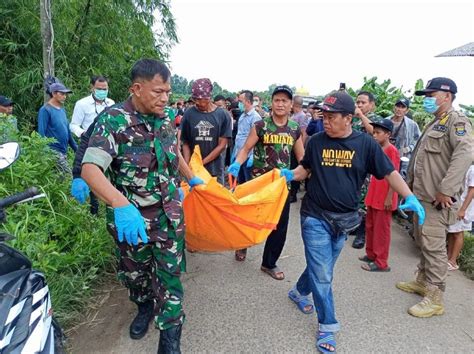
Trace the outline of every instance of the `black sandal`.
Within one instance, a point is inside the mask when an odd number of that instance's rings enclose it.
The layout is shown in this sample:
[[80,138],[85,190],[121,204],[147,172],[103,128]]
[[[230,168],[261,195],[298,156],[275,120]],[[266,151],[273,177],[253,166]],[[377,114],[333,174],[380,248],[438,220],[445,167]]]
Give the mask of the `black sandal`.
[[381,268],[374,262],[369,262],[369,263],[361,265],[361,268],[367,271],[374,272],[390,272],[390,267],[385,268]]
[[357,258],[361,261],[369,263],[369,262],[373,262],[372,258],[371,260],[367,255],[365,255],[362,257]]

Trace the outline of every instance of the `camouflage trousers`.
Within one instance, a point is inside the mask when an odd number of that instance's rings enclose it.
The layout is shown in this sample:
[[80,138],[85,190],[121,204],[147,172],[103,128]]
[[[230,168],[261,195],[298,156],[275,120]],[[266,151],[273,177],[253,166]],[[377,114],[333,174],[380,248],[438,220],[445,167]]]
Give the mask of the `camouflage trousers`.
[[157,241],[132,246],[125,242],[118,242],[115,231],[109,227],[117,246],[116,252],[119,259],[118,278],[128,290],[130,300],[138,304],[150,301],[154,301],[155,326],[161,330],[167,329],[183,323],[185,317],[182,304],[184,290],[180,278],[181,271],[185,271],[184,240],[184,226],[180,225],[175,231],[172,227],[168,227],[168,239],[164,241]]

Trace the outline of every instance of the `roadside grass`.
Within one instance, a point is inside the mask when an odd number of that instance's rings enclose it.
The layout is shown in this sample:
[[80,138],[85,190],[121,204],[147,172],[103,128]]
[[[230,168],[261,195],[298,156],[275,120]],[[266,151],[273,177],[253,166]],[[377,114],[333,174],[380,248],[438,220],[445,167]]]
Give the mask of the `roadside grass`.
[[71,175],[62,176],[56,169],[55,157],[47,145],[50,140],[41,138],[37,133],[20,138],[21,154],[18,160],[11,166],[0,173],[0,198],[22,191],[31,186],[37,186],[47,197],[19,204],[5,210],[8,218],[1,228],[16,237],[8,243],[23,252],[33,263],[34,268],[44,273],[50,290],[54,312],[63,328],[69,328],[77,322],[89,301],[95,284],[108,271],[113,271],[115,262],[113,241],[106,230],[104,216],[93,217],[89,212],[89,204],[79,205],[70,195]]
[[458,261],[460,268],[466,275],[466,276],[472,280],[474,280],[474,237],[470,232],[465,232],[464,246],[459,257]]

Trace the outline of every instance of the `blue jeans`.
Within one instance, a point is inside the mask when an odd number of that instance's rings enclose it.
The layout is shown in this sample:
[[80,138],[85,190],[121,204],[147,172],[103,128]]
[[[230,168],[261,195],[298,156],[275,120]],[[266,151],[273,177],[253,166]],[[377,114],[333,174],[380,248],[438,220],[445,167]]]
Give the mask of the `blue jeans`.
[[329,225],[326,221],[320,219],[307,216],[301,216],[301,224],[302,236],[305,250],[306,268],[300,277],[296,285],[297,289],[301,295],[308,295],[312,293],[319,324],[319,330],[322,332],[336,332],[340,330],[340,325],[336,319],[332,289],[333,270],[337,259],[342,249],[347,236],[346,234],[334,235]]

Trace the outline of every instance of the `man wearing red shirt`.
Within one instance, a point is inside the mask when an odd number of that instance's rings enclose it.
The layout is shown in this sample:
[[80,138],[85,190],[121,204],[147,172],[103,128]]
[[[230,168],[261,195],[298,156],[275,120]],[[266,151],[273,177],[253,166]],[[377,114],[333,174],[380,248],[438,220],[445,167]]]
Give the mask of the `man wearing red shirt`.
[[[362,265],[362,269],[369,271],[391,271],[387,263],[388,259],[391,236],[391,225],[392,211],[396,210],[398,197],[385,179],[378,180],[372,176],[369,184],[368,191],[365,202],[367,208],[366,223],[366,256],[358,258],[367,263]],[[389,142],[390,137],[393,130],[393,122],[388,119],[384,119],[378,122],[369,123],[374,127],[373,134],[374,138],[391,161],[395,169],[398,170],[400,166],[400,157],[397,148]]]

